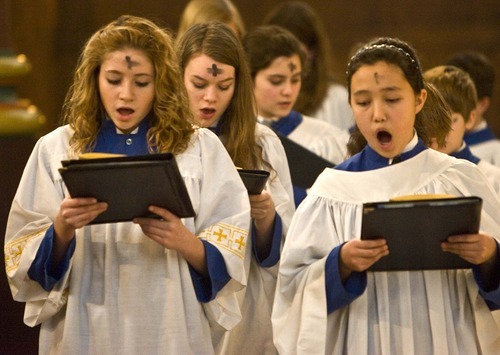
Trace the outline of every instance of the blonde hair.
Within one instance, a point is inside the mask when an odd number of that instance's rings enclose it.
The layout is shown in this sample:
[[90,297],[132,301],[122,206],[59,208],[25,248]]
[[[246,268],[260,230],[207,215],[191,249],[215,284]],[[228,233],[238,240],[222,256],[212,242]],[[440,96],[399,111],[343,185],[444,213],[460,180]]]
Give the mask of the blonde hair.
[[62,120],[73,128],[74,132],[70,142],[74,154],[91,151],[95,142],[99,129],[106,118],[106,113],[100,98],[98,84],[98,77],[101,65],[107,54],[121,49],[130,48],[142,51],[151,61],[155,74],[155,98],[147,138],[150,152],[164,152],[168,151],[177,154],[183,152],[187,147],[191,136],[194,132],[192,115],[189,109],[189,101],[181,78],[172,38],[166,31],[147,19],[133,16],[125,15],[103,27],[90,37],[80,55],[72,83],[64,101]]
[[235,35],[225,24],[218,22],[196,24],[189,28],[177,42],[177,50],[180,66],[183,74],[190,60],[202,54],[206,55],[214,60],[235,67],[235,88],[234,93],[228,106],[220,120],[221,139],[235,165],[246,169],[257,168],[263,163],[261,147],[257,144],[255,136],[256,123],[256,112],[253,91],[252,80],[242,45]]
[[177,38],[183,35],[189,27],[199,23],[204,23],[214,21],[218,21],[235,28],[237,37],[241,40],[245,34],[245,27],[241,16],[235,5],[229,0],[191,0],[187,5],[182,13],[177,34]]
[[449,65],[441,65],[428,70],[424,74],[424,78],[435,85],[449,106],[452,112],[458,113],[462,115],[465,122],[468,122],[471,116],[472,111],[474,111],[477,105],[477,92],[473,81],[468,73],[457,67]]

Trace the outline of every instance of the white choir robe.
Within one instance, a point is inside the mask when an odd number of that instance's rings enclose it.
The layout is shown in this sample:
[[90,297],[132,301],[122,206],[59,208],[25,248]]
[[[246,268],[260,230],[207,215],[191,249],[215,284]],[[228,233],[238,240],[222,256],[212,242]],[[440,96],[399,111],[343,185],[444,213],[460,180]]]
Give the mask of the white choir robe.
[[[279,264],[267,268],[260,265],[252,254],[248,283],[246,288],[238,293],[241,302],[243,315],[240,323],[230,331],[226,332],[216,348],[217,354],[241,354],[250,355],[277,354],[273,342],[271,315]],[[283,226],[281,244],[282,246],[295,209],[291,179],[285,152],[280,140],[272,130],[263,124],[257,124],[256,131],[256,138],[258,143],[263,149],[263,157],[272,167],[273,171],[265,188],[271,195],[277,212],[281,218]]]
[[477,165],[484,174],[486,178],[493,188],[499,195],[500,197],[500,166],[494,165],[483,159],[481,159],[478,163]]
[[492,140],[476,144],[468,145],[472,153],[483,160],[483,159],[488,162],[496,166],[500,167],[500,139]]
[[459,270],[448,270],[385,272],[367,272],[367,286],[362,295],[346,306],[327,314],[327,302],[325,290],[325,262],[332,249],[347,241],[360,238],[363,202],[387,201],[393,197],[416,194],[450,194],[456,196],[479,196],[483,198],[483,209],[480,229],[498,239],[500,228],[500,201],[477,167],[469,162],[428,149],[412,158],[392,166],[366,172],[351,172],[327,169],[319,177],[307,197],[295,213],[282,254],[272,317],[276,347],[283,354],[498,354],[500,350],[500,332],[490,310],[480,294],[471,269]]
[[[244,260],[250,225],[250,209],[247,192],[228,154],[218,138],[208,130],[197,130],[187,150],[175,157],[197,216],[182,221],[192,233],[214,245],[220,251],[231,279],[210,303],[200,303],[197,299],[187,262],[178,252],[164,248],[143,234],[139,226],[130,222],[86,226],[76,231],[76,247],[68,271],[50,292],[44,290],[39,283],[30,279],[27,274],[47,228],[53,223],[61,202],[67,193],[58,170],[61,160],[68,159],[69,140],[73,132],[68,126],[63,126],[43,137],[37,143],[25,169],[12,205],[7,228],[5,249],[7,274],[14,299],[26,303],[24,322],[31,327],[40,324],[40,354],[209,354],[214,352],[211,335],[211,325],[228,330],[241,320],[241,312],[235,293],[246,285],[248,276],[245,271]],[[227,238],[216,237],[221,230]]]
[[350,136],[348,132],[340,129],[323,121],[303,115],[303,122],[295,128],[288,136],[288,138],[313,152],[317,155],[337,165],[346,159],[348,154],[347,150],[347,146]]
[[326,122],[347,132],[355,125],[355,122],[351,107],[349,106],[348,92],[345,86],[335,83],[330,83],[327,94],[318,110],[310,115],[312,117]]

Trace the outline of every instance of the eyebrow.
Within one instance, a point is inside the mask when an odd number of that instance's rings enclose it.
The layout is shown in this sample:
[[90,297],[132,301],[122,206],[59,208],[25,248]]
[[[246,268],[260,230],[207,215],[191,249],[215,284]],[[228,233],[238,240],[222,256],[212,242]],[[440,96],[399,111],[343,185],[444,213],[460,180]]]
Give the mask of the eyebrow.
[[[268,74],[267,78],[268,77],[273,78],[275,77],[280,78],[285,78],[289,76],[288,74],[283,74],[275,73],[273,74]],[[294,74],[290,76],[292,77],[301,76],[303,72],[299,71],[294,73],[292,73]]]

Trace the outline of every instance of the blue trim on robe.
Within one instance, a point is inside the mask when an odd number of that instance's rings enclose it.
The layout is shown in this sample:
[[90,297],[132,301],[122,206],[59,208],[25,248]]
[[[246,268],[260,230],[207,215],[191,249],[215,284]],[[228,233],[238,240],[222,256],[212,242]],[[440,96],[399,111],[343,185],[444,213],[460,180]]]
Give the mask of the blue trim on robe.
[[69,267],[71,257],[73,256],[76,245],[75,239],[72,240],[60,263],[54,268],[51,257],[52,255],[53,241],[55,236],[54,233],[54,228],[52,224],[47,231],[38,249],[37,254],[28,271],[28,276],[33,280],[37,281],[45,291],[50,291],[54,286],[65,274]]
[[301,124],[303,120],[303,115],[298,112],[291,110],[288,116],[283,117],[278,120],[271,122],[271,128],[275,131],[285,136],[289,135]]
[[95,152],[131,155],[131,156],[138,155],[145,155],[149,154],[147,139],[147,132],[149,128],[149,121],[145,119],[139,124],[139,131],[135,134],[120,134],[116,132],[116,127],[112,120],[106,120],[102,125],[96,139],[96,144],[93,150]]
[[463,138],[467,145],[471,146],[474,145],[486,142],[492,140],[496,140],[497,138],[492,130],[489,126],[486,127],[480,130],[471,132],[467,132],[465,133]]
[[295,207],[298,207],[302,201],[306,198],[307,194],[307,190],[304,188],[293,185],[292,188],[293,186],[294,199]]
[[[334,169],[356,172],[373,170],[389,166],[389,159],[380,155],[367,144],[364,149],[347,160],[335,166]],[[424,145],[423,141],[419,138],[416,146],[412,150],[405,152],[400,155],[401,161],[407,160],[412,158],[428,148]]]
[[216,125],[215,126],[207,127],[207,129],[208,129],[214,133],[219,137],[222,135],[222,125],[225,120],[225,115],[223,114],[216,123]]
[[366,272],[352,272],[344,285],[341,280],[339,266],[340,251],[343,245],[343,243],[333,249],[328,256],[325,265],[325,285],[327,301],[327,314],[348,305],[363,294],[367,286],[367,277]]
[[480,159],[471,152],[470,148],[466,145],[464,148],[459,151],[451,153],[450,155],[457,158],[467,160],[477,165],[479,163]]
[[202,240],[205,249],[205,253],[208,272],[208,278],[201,275],[189,264],[189,268],[196,296],[199,302],[206,303],[213,300],[219,291],[228,283],[231,278],[226,269],[224,259],[218,248],[206,241]]
[[279,262],[280,258],[282,234],[283,230],[282,224],[282,220],[278,213],[276,213],[273,225],[273,231],[271,248],[269,254],[265,258],[261,260],[258,255],[256,244],[256,240],[255,227],[252,228],[252,232],[251,236],[252,240],[252,248],[254,256],[258,264],[263,267],[269,268],[275,265]]
[[[146,136],[149,125],[149,121],[146,117],[139,125],[139,131],[135,134],[117,134],[115,125],[112,120],[106,120],[103,124],[98,134],[96,141],[95,152],[102,152],[131,155],[145,155],[149,154]],[[39,283],[46,291],[50,291],[53,287],[63,276],[67,271],[69,267],[69,261],[73,255],[77,240],[73,240],[62,260],[53,273],[45,270],[52,270],[51,259],[54,234],[53,224],[46,232],[36,256],[28,272],[29,277]],[[227,269],[221,253],[217,248],[205,247],[208,272],[210,277],[204,279],[197,277],[193,277],[193,273],[191,273],[197,296],[199,300],[209,297],[213,299],[219,290],[229,281]],[[132,139],[132,144],[128,145],[127,139]]]
[[483,298],[491,311],[500,309],[500,245],[497,241],[497,255],[495,263],[494,272],[491,282],[494,286],[489,288],[487,288],[482,278],[480,273],[479,266],[475,265],[472,268],[473,273],[475,281],[478,285],[480,294]]
[[[271,121],[271,128],[276,132],[284,136],[288,137],[303,121],[303,116],[298,112],[291,110],[289,115],[282,118],[276,121]],[[295,207],[298,207],[300,203],[304,200],[307,195],[307,189],[293,185]]]

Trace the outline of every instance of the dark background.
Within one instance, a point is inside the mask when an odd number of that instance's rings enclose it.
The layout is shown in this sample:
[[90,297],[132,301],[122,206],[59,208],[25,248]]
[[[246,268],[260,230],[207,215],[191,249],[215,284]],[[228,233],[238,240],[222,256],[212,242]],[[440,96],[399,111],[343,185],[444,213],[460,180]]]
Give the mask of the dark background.
[[[101,26],[123,14],[130,14],[148,17],[175,31],[178,24],[179,17],[187,2],[170,0],[42,0],[0,0],[0,48],[10,47],[17,54],[26,54],[33,67],[32,71],[22,81],[17,90],[19,97],[31,100],[47,117],[48,122],[45,128],[34,137],[0,137],[0,230],[4,231],[9,208],[25,163],[37,136],[51,130],[58,125],[61,106],[80,51],[86,39]],[[335,74],[342,80],[351,49],[358,43],[376,36],[389,36],[398,37],[411,43],[418,52],[424,69],[441,64],[455,52],[467,49],[479,50],[490,58],[497,69],[497,78],[492,106],[487,117],[495,132],[500,136],[500,55],[500,2],[496,0],[469,1],[465,0],[410,0],[404,1],[374,0],[307,0],[320,14],[329,32],[335,63]],[[36,354],[38,328],[33,329],[23,325],[23,304],[13,302],[4,273],[0,272],[0,354]],[[280,1],[262,0],[232,0],[241,12],[247,29],[260,24],[268,11]]]

